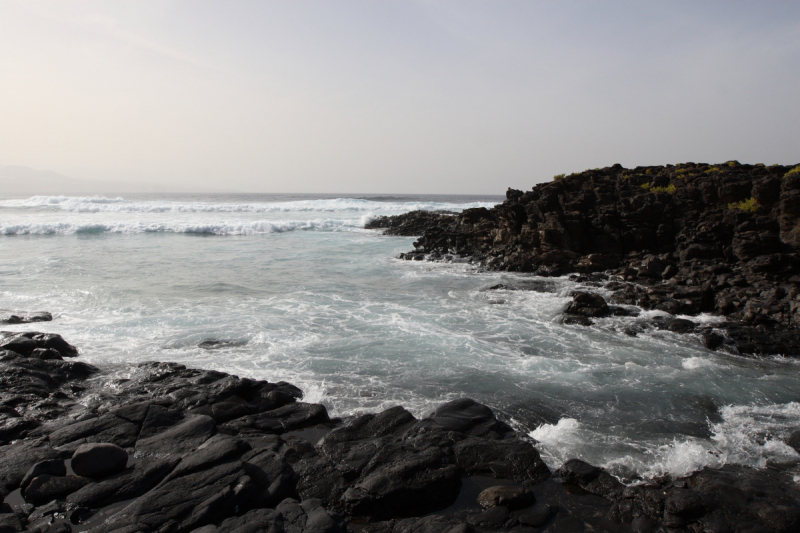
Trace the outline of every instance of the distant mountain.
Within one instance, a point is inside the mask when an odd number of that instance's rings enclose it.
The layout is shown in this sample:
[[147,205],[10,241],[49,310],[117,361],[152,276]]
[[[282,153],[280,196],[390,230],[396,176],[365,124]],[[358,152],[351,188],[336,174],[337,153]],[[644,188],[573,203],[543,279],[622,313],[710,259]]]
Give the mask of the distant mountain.
[[0,196],[19,195],[46,195],[50,194],[65,195],[84,195],[134,193],[193,192],[213,192],[203,190],[147,183],[140,184],[128,182],[104,181],[71,178],[48,170],[38,170],[27,167],[9,165],[0,167]]

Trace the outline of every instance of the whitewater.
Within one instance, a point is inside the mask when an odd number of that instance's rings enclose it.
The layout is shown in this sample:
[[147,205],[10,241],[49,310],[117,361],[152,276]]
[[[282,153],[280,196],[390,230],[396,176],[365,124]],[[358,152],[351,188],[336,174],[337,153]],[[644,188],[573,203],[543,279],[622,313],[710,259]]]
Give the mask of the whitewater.
[[[134,363],[150,360],[170,361],[261,379],[290,381],[304,390],[307,401],[323,403],[333,416],[345,417],[401,405],[422,417],[444,401],[466,396],[491,406],[502,418],[533,439],[551,468],[577,456],[630,481],[736,463],[761,468],[776,463],[798,463],[800,456],[783,441],[800,426],[800,363],[783,358],[751,359],[708,351],[695,337],[651,330],[633,337],[623,334],[632,317],[605,317],[589,328],[559,323],[558,316],[580,284],[568,279],[482,271],[467,262],[441,263],[397,260],[398,254],[413,249],[413,238],[383,236],[363,227],[370,218],[418,209],[455,211],[496,205],[502,197],[335,195],[130,195],[102,197],[42,196],[0,199],[0,313],[49,310],[55,321],[33,326],[62,335],[81,350],[81,359],[97,365],[112,365],[123,379]],[[499,283],[525,290],[488,290]],[[11,331],[31,330],[31,325],[2,326]],[[204,349],[200,343],[218,340],[215,349]]]

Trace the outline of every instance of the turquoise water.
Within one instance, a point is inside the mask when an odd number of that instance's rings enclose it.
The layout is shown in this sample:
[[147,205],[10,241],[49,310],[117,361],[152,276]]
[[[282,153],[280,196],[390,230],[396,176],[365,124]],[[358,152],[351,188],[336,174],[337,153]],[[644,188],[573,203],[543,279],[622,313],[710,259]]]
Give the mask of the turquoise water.
[[[631,318],[605,318],[590,328],[561,325],[555,320],[577,285],[566,278],[540,279],[525,275],[481,272],[468,263],[408,262],[394,257],[412,248],[413,238],[387,237],[362,227],[370,217],[421,208],[458,210],[500,202],[498,197],[357,197],[268,195],[210,196],[173,195],[114,198],[38,197],[0,200],[0,309],[7,311],[51,310],[56,320],[35,328],[59,333],[82,350],[81,358],[95,364],[166,360],[263,379],[291,381],[305,390],[307,400],[325,404],[333,415],[346,416],[402,404],[421,417],[443,401],[467,395],[491,406],[519,429],[532,435],[551,467],[576,456],[605,466],[625,478],[684,472],[728,462],[764,466],[767,461],[798,462],[800,456],[780,440],[800,424],[800,388],[797,363],[779,358],[758,361],[707,351],[696,338],[659,331],[630,338],[620,331]],[[524,291],[486,291],[497,282],[531,288]],[[216,350],[201,349],[197,344],[210,339],[229,342]],[[4,327],[15,332],[32,328],[20,325]]]

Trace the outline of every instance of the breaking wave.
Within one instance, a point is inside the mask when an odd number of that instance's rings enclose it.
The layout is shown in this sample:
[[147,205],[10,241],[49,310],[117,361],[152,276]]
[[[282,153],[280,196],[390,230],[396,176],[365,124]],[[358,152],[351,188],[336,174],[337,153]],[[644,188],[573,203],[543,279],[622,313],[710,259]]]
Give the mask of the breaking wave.
[[314,220],[302,220],[280,221],[260,220],[245,222],[221,223],[142,222],[98,223],[73,223],[69,222],[57,223],[24,223],[0,225],[0,235],[61,235],[115,233],[126,234],[157,233],[165,233],[219,235],[250,235],[280,233],[299,230],[334,231],[363,231],[362,221],[344,220],[316,219]]
[[397,213],[415,210],[449,210],[458,211],[474,207],[492,207],[495,202],[480,202],[458,203],[424,201],[400,202],[375,201],[366,199],[350,198],[322,199],[270,202],[234,203],[218,202],[151,200],[153,201],[129,201],[121,198],[55,196],[35,196],[30,198],[0,201],[0,208],[45,208],[71,212],[94,213],[265,213],[280,212],[371,212]]

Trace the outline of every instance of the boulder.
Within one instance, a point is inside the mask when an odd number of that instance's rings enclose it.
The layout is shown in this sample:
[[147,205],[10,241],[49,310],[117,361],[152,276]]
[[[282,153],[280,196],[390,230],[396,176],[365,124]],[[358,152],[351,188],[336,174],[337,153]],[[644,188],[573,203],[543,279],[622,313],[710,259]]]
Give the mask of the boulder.
[[573,300],[564,311],[565,314],[577,315],[585,317],[602,317],[610,314],[609,307],[601,295],[585,292],[575,292],[573,295]]
[[115,444],[105,443],[92,443],[79,446],[73,454],[71,464],[72,469],[77,475],[100,479],[116,474],[122,471],[126,468],[128,460],[128,455],[126,451]]
[[514,510],[528,507],[534,504],[536,500],[535,495],[531,490],[524,487],[508,486],[494,486],[486,489],[479,494],[477,498],[477,502],[481,507],[486,508],[500,506],[504,506],[513,511]]
[[430,416],[437,424],[451,431],[456,431],[473,436],[482,436],[492,438],[501,438],[505,435],[513,433],[513,429],[505,423],[497,420],[491,409],[484,405],[480,404],[469,398],[463,398],[448,402],[436,409]]

